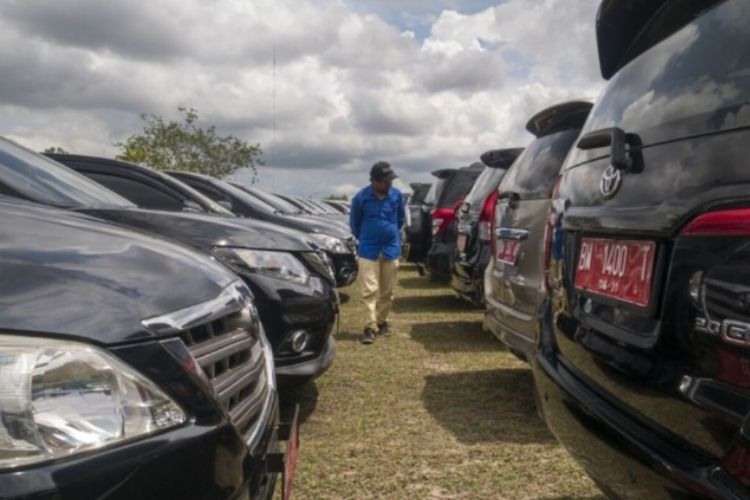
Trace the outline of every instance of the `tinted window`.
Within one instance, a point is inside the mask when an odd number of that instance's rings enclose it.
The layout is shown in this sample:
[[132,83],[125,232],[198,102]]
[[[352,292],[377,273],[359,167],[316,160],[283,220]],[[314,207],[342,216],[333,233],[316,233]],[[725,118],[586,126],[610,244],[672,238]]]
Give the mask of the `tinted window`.
[[275,208],[264,201],[250,195],[246,192],[228,182],[220,180],[215,180],[214,185],[229,199],[234,198],[239,200],[246,205],[252,207],[255,211],[267,213],[278,213]]
[[545,198],[549,196],[562,164],[573,143],[579,135],[579,129],[556,133],[542,137],[532,142],[518,158],[503,179],[499,188],[501,192],[513,192],[525,198]]
[[486,168],[477,179],[467,196],[465,201],[471,205],[472,209],[480,207],[489,194],[496,189],[506,172],[506,169],[492,168]]
[[76,207],[99,208],[127,208],[133,206],[127,200],[108,190],[78,173],[48,158],[44,157],[5,139],[0,139],[0,179],[5,185],[3,191],[44,204],[68,208]]
[[143,182],[121,176],[90,172],[85,174],[93,180],[127,199],[139,207],[148,209],[170,211],[181,211],[183,208],[183,200],[177,197]]
[[244,186],[237,186],[242,190],[261,200],[271,206],[279,212],[285,214],[297,214],[301,212],[300,209],[288,202],[275,195],[257,189]]
[[448,179],[438,199],[437,207],[442,208],[453,208],[460,198],[468,193],[481,172],[474,170],[460,170]]
[[[629,63],[614,76],[593,109],[586,127],[587,131],[607,127],[618,126],[630,133],[638,133],[645,144],[750,124],[750,51],[745,49],[750,41],[750,3],[745,0],[728,0],[705,12],[696,20],[649,49]],[[651,37],[657,37],[672,22],[669,17],[675,10],[693,2],[675,1],[659,13],[645,30],[642,43],[648,44]]]
[[439,179],[431,185],[429,190],[425,197],[424,202],[425,204],[433,206],[435,205],[442,192],[446,182],[446,179]]
[[173,188],[179,190],[186,197],[197,203],[209,213],[221,216],[234,217],[234,213],[215,202],[211,197],[207,196],[177,177],[157,172],[160,177]]

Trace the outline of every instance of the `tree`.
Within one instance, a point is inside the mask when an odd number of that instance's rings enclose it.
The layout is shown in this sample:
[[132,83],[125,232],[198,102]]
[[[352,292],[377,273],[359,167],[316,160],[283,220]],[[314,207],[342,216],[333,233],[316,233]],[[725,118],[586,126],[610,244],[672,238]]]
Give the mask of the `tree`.
[[227,176],[240,169],[247,168],[252,170],[254,183],[257,176],[257,167],[262,164],[262,150],[260,144],[250,144],[231,135],[219,136],[214,125],[204,128],[197,126],[198,112],[192,108],[178,107],[179,112],[185,115],[182,122],[171,121],[166,122],[161,116],[142,114],[141,118],[146,124],[141,133],[131,135],[126,141],[116,144],[121,150],[118,159],[148,166],[158,170],[176,170],[197,172],[221,178]]
[[50,153],[54,154],[55,153],[64,154],[68,153],[64,148],[56,146],[52,146],[54,147],[49,147],[45,149],[44,149],[42,153],[46,154]]

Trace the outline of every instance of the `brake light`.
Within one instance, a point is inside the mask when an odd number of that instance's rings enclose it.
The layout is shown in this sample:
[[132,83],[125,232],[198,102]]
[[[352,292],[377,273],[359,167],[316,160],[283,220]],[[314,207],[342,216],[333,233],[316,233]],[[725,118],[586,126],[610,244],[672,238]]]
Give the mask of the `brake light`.
[[494,230],[494,218],[495,208],[499,193],[496,189],[485,199],[480,215],[478,226],[478,234],[480,241],[487,242],[493,240],[492,233]]
[[[544,246],[544,283],[547,290],[551,290],[551,282],[550,278],[551,272],[551,250],[553,235],[559,218],[559,214],[555,213],[554,207],[551,203],[545,226],[543,242]],[[550,195],[550,199],[552,200],[556,199],[558,194],[562,177],[558,175]]]
[[745,236],[750,235],[750,208],[720,210],[703,214],[692,220],[681,232],[681,236]]
[[432,214],[432,231],[433,237],[442,233],[450,224],[455,217],[455,210],[450,208],[436,208]]

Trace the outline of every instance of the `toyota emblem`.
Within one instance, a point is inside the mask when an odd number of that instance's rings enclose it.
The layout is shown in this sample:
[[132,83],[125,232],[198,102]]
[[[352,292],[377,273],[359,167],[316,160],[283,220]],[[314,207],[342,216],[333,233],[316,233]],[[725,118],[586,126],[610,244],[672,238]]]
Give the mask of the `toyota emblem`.
[[600,182],[600,192],[606,199],[614,196],[619,189],[622,181],[622,172],[611,164],[604,172]]

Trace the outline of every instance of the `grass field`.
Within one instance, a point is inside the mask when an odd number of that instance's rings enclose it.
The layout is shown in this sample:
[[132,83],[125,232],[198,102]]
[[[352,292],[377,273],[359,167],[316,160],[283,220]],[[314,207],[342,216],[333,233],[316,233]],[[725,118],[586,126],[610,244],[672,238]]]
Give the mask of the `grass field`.
[[392,321],[394,332],[390,338],[378,338],[372,346],[360,345],[362,310],[356,285],[342,291],[351,299],[342,306],[337,359],[329,371],[315,382],[284,396],[287,401],[299,401],[302,421],[300,459],[294,489],[295,499],[339,498],[432,498],[483,499],[506,498],[582,499],[600,498],[598,490],[554,439],[536,413],[532,395],[532,376],[527,366],[502,349],[501,344],[481,329],[481,313],[456,299],[450,289],[421,279],[412,267],[403,266]]

